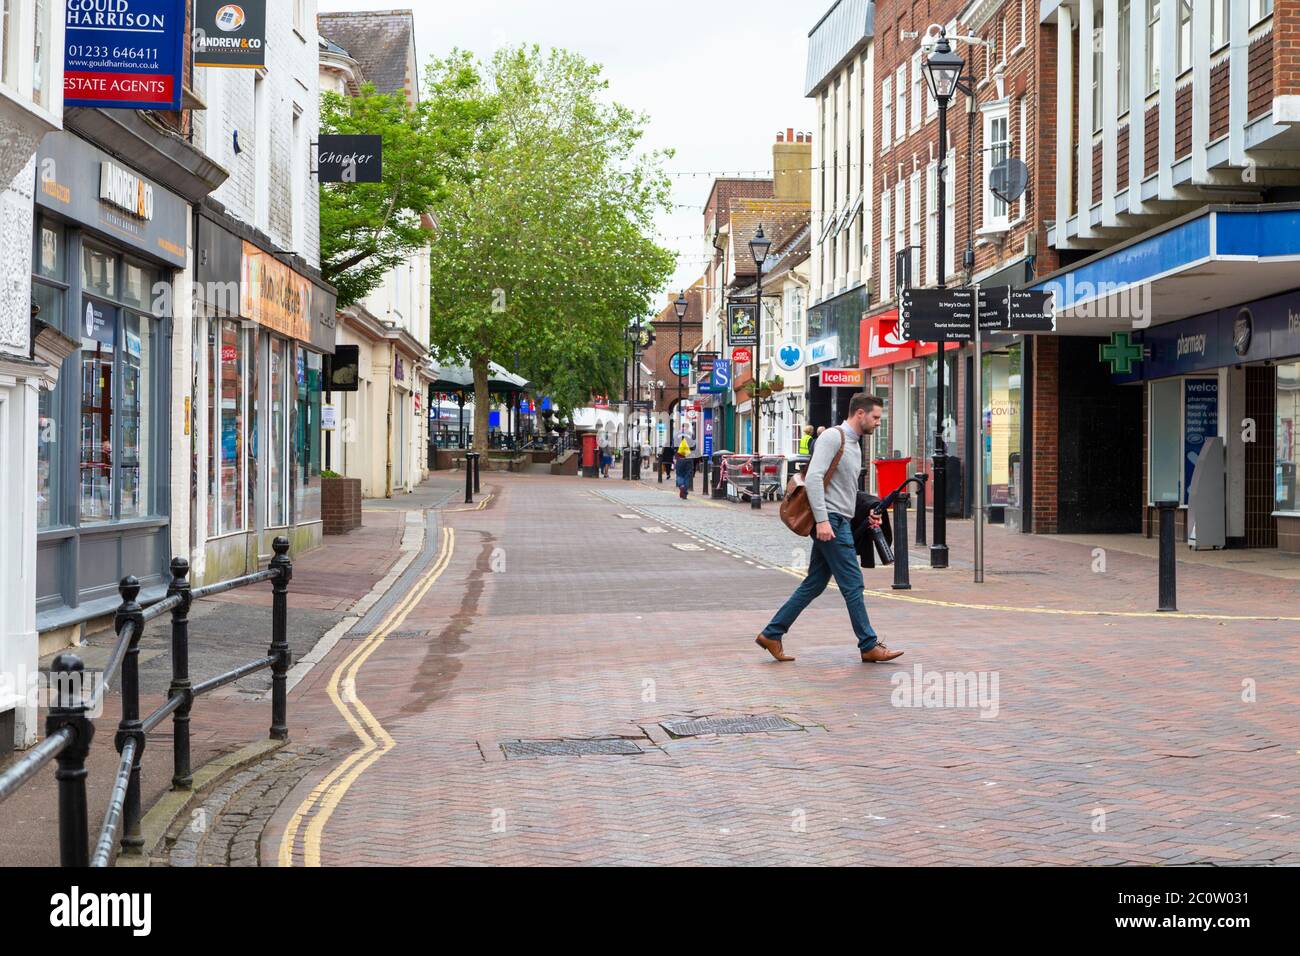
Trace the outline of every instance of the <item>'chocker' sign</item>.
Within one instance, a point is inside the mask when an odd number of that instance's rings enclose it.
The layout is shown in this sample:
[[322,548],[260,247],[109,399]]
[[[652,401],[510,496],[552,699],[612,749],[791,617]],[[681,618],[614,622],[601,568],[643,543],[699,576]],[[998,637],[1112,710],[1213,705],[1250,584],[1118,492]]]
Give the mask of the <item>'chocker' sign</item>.
[[318,170],[320,182],[375,183],[382,181],[382,138],[378,135],[321,134],[318,145]]

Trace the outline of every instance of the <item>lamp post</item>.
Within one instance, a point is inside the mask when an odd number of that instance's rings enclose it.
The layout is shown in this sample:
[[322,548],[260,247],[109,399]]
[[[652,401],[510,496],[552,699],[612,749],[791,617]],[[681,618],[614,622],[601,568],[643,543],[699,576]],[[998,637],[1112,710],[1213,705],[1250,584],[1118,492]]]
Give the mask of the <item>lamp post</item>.
[[[683,349],[683,321],[688,309],[689,303],[682,291],[674,303],[678,334],[677,341],[678,347],[673,360],[670,364],[675,366],[678,361]],[[677,414],[679,421],[682,416],[682,410],[684,377],[676,366],[671,369],[678,380],[678,390]],[[685,425],[681,425],[683,433]]]
[[[952,51],[943,28],[938,26],[937,41],[925,64],[925,74],[938,106],[938,128],[939,148],[936,204],[938,215],[936,251],[936,275],[938,288],[945,288],[945,262],[946,208],[947,107],[958,86],[958,82],[965,64],[963,59]],[[933,462],[934,488],[933,542],[931,549],[931,566],[937,568],[948,568],[948,548],[946,542],[946,497],[947,493],[946,450],[944,430],[946,343],[941,335],[937,343],[937,404]]]
[[755,342],[752,360],[752,418],[753,485],[751,497],[751,510],[761,509],[761,457],[758,434],[760,401],[758,395],[759,374],[761,358],[762,338],[762,278],[763,266],[771,246],[771,241],[765,236],[761,222],[749,246],[756,267],[755,326]]

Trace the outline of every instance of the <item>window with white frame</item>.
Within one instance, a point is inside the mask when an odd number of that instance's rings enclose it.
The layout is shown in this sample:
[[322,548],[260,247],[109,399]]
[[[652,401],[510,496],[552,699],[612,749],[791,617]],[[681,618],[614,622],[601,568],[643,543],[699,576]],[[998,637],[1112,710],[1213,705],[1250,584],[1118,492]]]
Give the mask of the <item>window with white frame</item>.
[[1160,82],[1160,32],[1161,0],[1146,0],[1146,93],[1150,94],[1156,91]]
[[784,334],[784,340],[802,345],[804,342],[805,330],[804,296],[803,289],[795,285],[785,291],[783,307],[786,318]]
[[1130,46],[1131,24],[1131,0],[1119,0],[1117,11],[1118,16],[1117,27],[1118,66],[1117,71],[1118,104],[1117,115],[1122,116],[1130,112],[1131,88],[1131,71],[1128,51]]
[[911,273],[913,286],[920,287],[924,285],[923,271],[924,265],[921,259],[921,247],[922,237],[921,233],[922,215],[921,172],[918,170],[912,174],[910,184],[910,198],[909,241],[911,260]]
[[[1026,163],[1029,155],[1028,136],[1029,122],[1028,95],[1022,95],[1019,102],[1020,106],[1019,117],[1019,158]],[[1018,201],[1018,209],[1017,220],[1023,220],[1027,214],[1027,203],[1026,194],[1022,193],[1021,197]]]
[[1005,64],[1007,55],[1008,46],[1008,28],[1010,16],[1008,14],[1001,19],[1001,34],[1000,63]]
[[880,265],[879,270],[880,276],[879,301],[885,301],[892,298],[893,288],[891,281],[891,273],[893,262],[891,251],[891,217],[892,211],[890,190],[885,190],[881,192],[880,210],[880,252],[879,257]]
[[1249,0],[1250,4],[1248,9],[1249,13],[1249,20],[1252,25],[1272,14],[1274,5],[1273,0]]
[[989,190],[990,174],[992,168],[1006,159],[1009,145],[1007,104],[1003,104],[987,109],[984,116],[984,141],[985,145],[983,167],[984,194],[983,199],[983,229],[988,230],[1005,230],[1008,226],[1008,204]]
[[907,64],[902,64],[897,69],[895,77],[895,134],[894,139],[901,142],[907,134]]
[[945,255],[946,269],[950,275],[958,269],[955,252],[956,221],[955,206],[954,172],[957,154],[955,149],[950,149],[946,160],[945,185]]
[[922,73],[921,52],[917,51],[913,55],[911,62],[911,87],[912,91],[911,114],[911,123],[913,129],[921,125],[925,82]]
[[[906,180],[899,178],[894,194],[894,250],[896,263],[903,257],[906,240]],[[902,287],[906,277],[902,266],[896,267],[895,284],[896,290]]]
[[881,93],[882,120],[881,125],[881,153],[888,151],[893,138],[893,76],[887,76],[882,80]]
[[931,273],[931,280],[937,283],[938,277],[934,265],[934,256],[938,249],[938,162],[934,161],[927,166],[926,173],[925,214],[924,268]]
[[1103,70],[1104,66],[1104,33],[1103,10],[1102,5],[1097,5],[1094,10],[1094,17],[1091,49],[1092,67],[1091,89],[1092,105],[1093,133],[1099,132],[1102,127],[1104,104]]
[[1229,0],[1211,0],[1211,21],[1210,25],[1211,33],[1211,52],[1216,51],[1228,43],[1230,39],[1230,5]]
[[1192,11],[1192,0],[1176,0],[1177,20],[1177,35],[1175,76],[1179,76],[1191,67]]

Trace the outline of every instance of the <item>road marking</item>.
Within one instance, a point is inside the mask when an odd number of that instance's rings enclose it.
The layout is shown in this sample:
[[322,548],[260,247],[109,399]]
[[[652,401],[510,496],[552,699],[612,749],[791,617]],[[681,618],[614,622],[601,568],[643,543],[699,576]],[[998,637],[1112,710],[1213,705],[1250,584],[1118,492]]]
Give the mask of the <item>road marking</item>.
[[[971,610],[982,610],[1064,616],[1105,616],[1129,618],[1145,618],[1250,622],[1300,621],[1300,617],[1227,615],[1184,612],[1150,612],[1080,609],[1067,609],[980,604],[947,601],[904,594],[888,589],[864,589],[864,593],[889,599],[917,604]],[[806,573],[790,567],[783,567],[779,569],[800,579],[806,577]],[[827,586],[838,589],[832,579]]]
[[445,509],[446,513],[452,513],[476,511],[482,511],[495,495],[489,492],[476,506],[450,509]]
[[351,786],[367,768],[395,746],[395,742],[356,694],[356,677],[360,668],[392,631],[399,627],[449,565],[454,548],[454,529],[444,527],[440,552],[430,569],[390,612],[378,629],[358,645],[336,668],[327,687],[328,695],[362,744],[312,790],[295,811],[286,827],[278,852],[278,865],[291,867],[298,831],[309,814],[315,811],[307,825],[302,842],[305,866],[320,867],[321,838],[326,823]]

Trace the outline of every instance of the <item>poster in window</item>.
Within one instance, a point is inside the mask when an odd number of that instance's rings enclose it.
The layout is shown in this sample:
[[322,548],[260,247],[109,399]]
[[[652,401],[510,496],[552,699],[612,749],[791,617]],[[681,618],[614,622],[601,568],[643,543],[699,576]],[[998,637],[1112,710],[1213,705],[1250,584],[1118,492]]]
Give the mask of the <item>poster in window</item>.
[[1184,467],[1183,497],[1185,503],[1191,485],[1193,473],[1202,447],[1207,439],[1216,436],[1218,431],[1218,379],[1187,379],[1184,383],[1185,390]]

